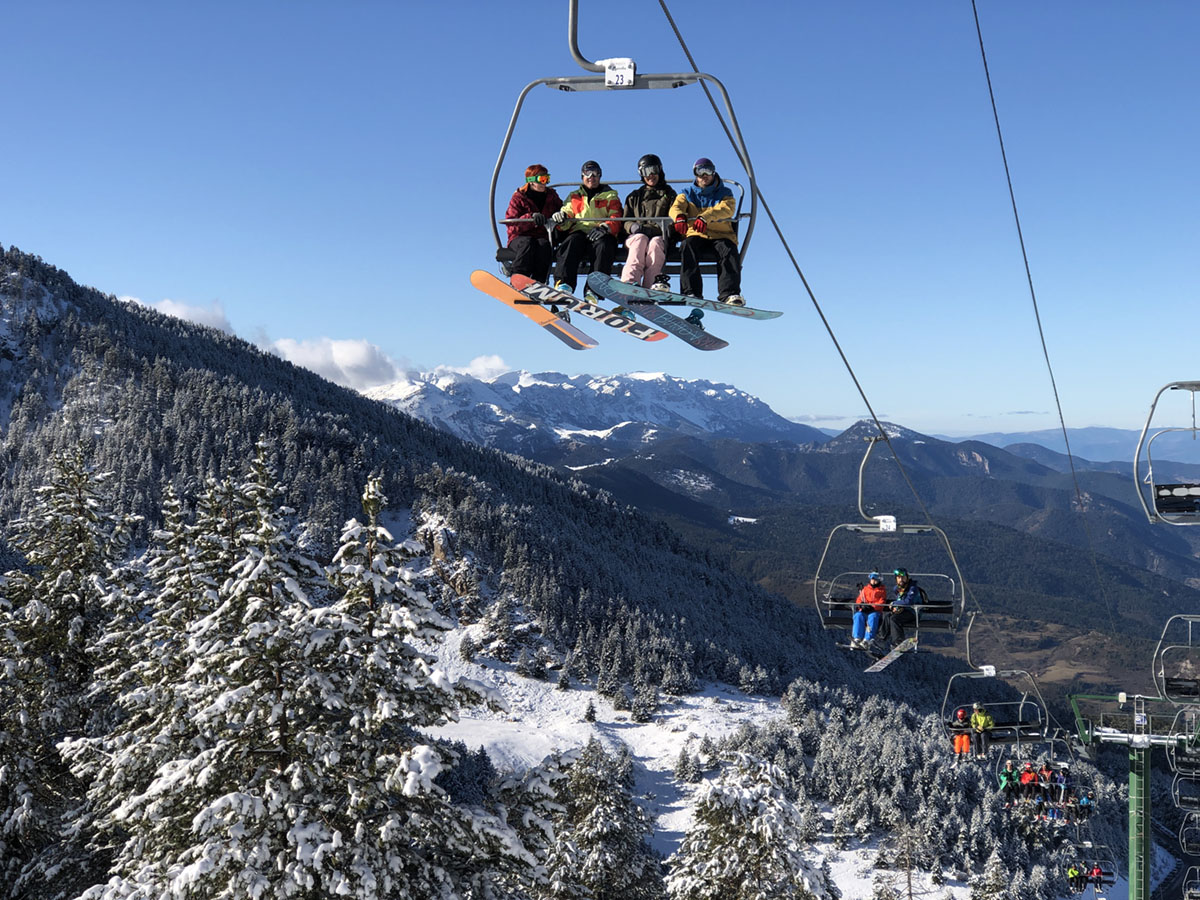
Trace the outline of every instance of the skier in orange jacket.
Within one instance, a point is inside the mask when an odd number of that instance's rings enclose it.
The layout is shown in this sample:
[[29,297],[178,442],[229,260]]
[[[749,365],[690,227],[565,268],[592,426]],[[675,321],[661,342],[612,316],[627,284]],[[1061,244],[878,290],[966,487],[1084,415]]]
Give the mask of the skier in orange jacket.
[[887,600],[887,589],[883,586],[881,575],[877,572],[870,572],[868,584],[862,587],[857,597],[853,620],[851,645],[858,649],[865,649],[876,635],[882,611]]

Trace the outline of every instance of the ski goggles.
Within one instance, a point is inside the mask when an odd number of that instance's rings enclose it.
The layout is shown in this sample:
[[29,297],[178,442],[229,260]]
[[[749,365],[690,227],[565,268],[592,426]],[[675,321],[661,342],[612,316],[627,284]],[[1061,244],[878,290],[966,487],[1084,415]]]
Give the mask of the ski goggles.
[[712,176],[716,174],[715,168],[707,166],[699,167],[694,169],[694,174],[697,176]]
[[528,183],[538,183],[547,184],[550,180],[550,176],[547,172],[543,174],[526,176],[525,181]]
[[589,168],[581,171],[581,177],[585,178],[590,177],[601,177],[601,170],[597,168]]
[[662,168],[658,166],[644,166],[639,168],[639,175],[644,178],[653,175],[662,175]]

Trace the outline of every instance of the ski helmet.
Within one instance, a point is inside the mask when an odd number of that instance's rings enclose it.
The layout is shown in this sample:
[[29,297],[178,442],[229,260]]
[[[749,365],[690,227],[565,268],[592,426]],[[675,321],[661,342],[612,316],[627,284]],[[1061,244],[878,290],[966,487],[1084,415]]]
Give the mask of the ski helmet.
[[662,163],[659,157],[654,154],[644,154],[638,161],[637,165],[639,173],[643,178],[651,174],[657,174],[661,177],[663,173]]
[[693,173],[698,175],[698,170],[708,170],[715,174],[716,169],[714,163],[708,158],[701,157],[694,162],[693,169]]
[[599,163],[593,160],[587,160],[581,167],[581,175],[589,174],[593,172],[598,176],[602,176],[602,171]]

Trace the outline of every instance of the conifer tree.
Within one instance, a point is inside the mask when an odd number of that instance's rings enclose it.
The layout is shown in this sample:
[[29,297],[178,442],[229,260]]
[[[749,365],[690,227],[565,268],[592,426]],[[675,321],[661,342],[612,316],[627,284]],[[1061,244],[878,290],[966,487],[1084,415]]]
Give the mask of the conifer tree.
[[12,541],[25,557],[26,568],[6,573],[0,595],[0,785],[0,880],[13,897],[59,898],[73,896],[93,881],[92,872],[104,865],[104,856],[87,850],[93,825],[82,782],[72,777],[58,745],[102,732],[109,718],[108,698],[90,692],[97,661],[93,648],[112,610],[124,606],[111,585],[119,579],[113,571],[125,552],[135,519],[115,517],[104,486],[108,475],[94,472],[80,449],[54,454],[48,482],[37,490],[37,502],[27,515],[12,524]]
[[[176,755],[137,792],[113,783],[94,783],[93,797],[110,812],[105,823],[114,838],[122,837],[109,883],[88,894],[97,900],[187,892],[234,898],[289,895],[448,898],[486,893],[502,871],[514,877],[534,864],[516,836],[496,816],[454,805],[435,780],[448,760],[416,730],[445,723],[466,694],[478,701],[481,692],[449,681],[412,641],[434,642],[448,626],[404,569],[405,557],[377,520],[385,502],[378,478],[370,480],[362,497],[366,522],[348,521],[332,568],[324,573],[301,555],[262,447],[240,492],[253,511],[251,526],[237,535],[237,555],[213,609],[187,624],[187,729],[172,736]],[[129,770],[144,771],[145,742],[121,745]]]
[[636,686],[630,708],[632,721],[643,723],[651,721],[659,705],[659,699],[657,691],[653,685],[647,682],[642,682]]
[[828,887],[815,860],[811,859],[800,839],[802,824],[800,811],[788,800],[782,773],[769,764],[740,753],[719,778],[703,787],[695,811],[695,819],[676,853],[668,861],[670,869],[666,887],[672,900],[720,900],[736,896],[740,900],[764,900],[828,898]]
[[582,749],[568,773],[558,798],[565,810],[555,825],[555,841],[548,860],[550,888],[544,896],[555,899],[585,897],[594,900],[655,900],[664,896],[659,858],[645,841],[652,832],[651,820],[632,798],[631,760],[627,754],[609,755],[595,738]]
[[1009,874],[998,848],[991,852],[981,874],[972,878],[970,882],[970,900],[1010,900],[1009,887]]
[[700,781],[702,777],[700,767],[694,756],[689,753],[686,747],[682,747],[673,771],[676,779],[681,783],[690,784]]

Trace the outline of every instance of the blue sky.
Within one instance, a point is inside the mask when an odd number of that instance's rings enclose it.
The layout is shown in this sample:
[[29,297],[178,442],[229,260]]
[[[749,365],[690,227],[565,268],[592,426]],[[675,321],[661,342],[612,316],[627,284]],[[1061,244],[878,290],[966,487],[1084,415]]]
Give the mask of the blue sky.
[[[499,2],[187,3],[48,1],[9,8],[0,77],[7,90],[0,242],[37,254],[88,285],[218,324],[358,387],[390,378],[397,370],[439,367],[605,373],[643,370],[730,383],[761,397],[783,414],[836,428],[866,411],[766,219],[759,218],[742,285],[751,304],[787,312],[775,322],[706,319],[731,347],[702,354],[673,339],[649,345],[591,326],[601,348],[574,353],[468,285],[471,269],[495,270],[486,190],[518,92],[537,77],[583,74],[567,53],[565,0]],[[920,431],[956,434],[1055,427],[1057,422],[1013,222],[969,1],[823,0],[727,3],[675,0],[670,7],[698,62],[728,88],[763,190],[878,415]],[[1192,377],[1198,251],[1196,146],[1200,5],[1188,1],[979,0],[980,15],[1034,281],[1068,426],[1140,427],[1156,390],[1168,382]],[[546,163],[557,181],[575,179],[580,161],[595,157],[612,180],[632,178],[640,154],[657,152],[677,185],[702,154],[739,181],[743,176],[700,90],[571,95],[540,87],[526,102],[500,183],[506,199],[530,161]],[[632,56],[643,73],[689,68],[655,0],[580,0],[580,48],[586,57]]]

